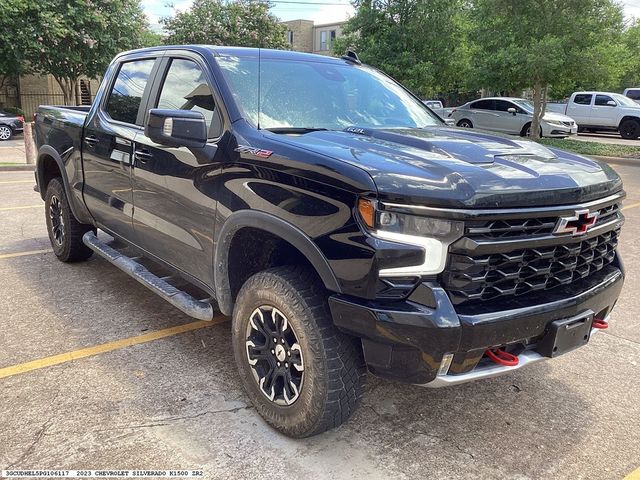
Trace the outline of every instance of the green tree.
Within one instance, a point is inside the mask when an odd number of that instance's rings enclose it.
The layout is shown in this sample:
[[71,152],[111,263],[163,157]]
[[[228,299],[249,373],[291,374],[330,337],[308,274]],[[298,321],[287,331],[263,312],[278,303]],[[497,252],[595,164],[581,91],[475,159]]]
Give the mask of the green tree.
[[286,27],[280,24],[277,18],[269,13],[269,3],[260,1],[240,0],[229,2],[222,0],[195,0],[191,8],[187,11],[178,13],[173,17],[163,19],[164,28],[168,35],[165,39],[166,44],[205,44],[286,49],[288,45],[285,34]]
[[78,78],[83,75],[92,78],[102,75],[112,58],[121,51],[142,46],[142,35],[147,29],[146,19],[137,0],[3,0],[3,13],[8,10],[11,20],[20,26],[20,34],[13,40],[19,43],[24,52],[24,59],[35,73],[51,74],[59,84],[63,92],[65,104],[74,104]]
[[423,97],[452,90],[457,91],[463,88],[469,59],[465,40],[468,24],[464,0],[432,0],[428,1],[410,0],[355,0],[356,14],[347,23],[344,29],[345,36],[336,41],[334,53],[341,55],[348,49],[355,50],[363,61],[381,69]]
[[640,86],[640,20],[636,20],[623,34],[622,40],[623,70],[621,77],[620,88]]
[[4,0],[0,0],[0,90],[11,79],[15,78],[28,71],[28,65],[24,58],[24,50],[21,38],[21,33],[24,26],[24,19],[21,15],[21,10],[22,2]]
[[579,85],[596,87],[613,84],[620,73],[620,36],[623,29],[623,14],[620,6],[611,0],[477,0],[473,0],[471,14],[473,28],[471,34],[472,43],[473,70],[470,76],[476,83],[476,87],[484,87],[500,91],[512,91],[531,87],[533,93],[534,111],[531,133],[534,138],[539,137],[539,123],[544,113],[548,89],[552,85],[560,91],[567,91]]

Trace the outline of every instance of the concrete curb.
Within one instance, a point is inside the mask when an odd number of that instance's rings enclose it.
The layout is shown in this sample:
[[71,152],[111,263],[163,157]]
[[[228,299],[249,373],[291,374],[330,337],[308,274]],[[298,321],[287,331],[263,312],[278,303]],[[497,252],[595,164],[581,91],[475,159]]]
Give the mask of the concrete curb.
[[35,169],[35,165],[31,164],[27,164],[21,165],[17,164],[19,165],[0,165],[0,172],[17,171],[32,171]]

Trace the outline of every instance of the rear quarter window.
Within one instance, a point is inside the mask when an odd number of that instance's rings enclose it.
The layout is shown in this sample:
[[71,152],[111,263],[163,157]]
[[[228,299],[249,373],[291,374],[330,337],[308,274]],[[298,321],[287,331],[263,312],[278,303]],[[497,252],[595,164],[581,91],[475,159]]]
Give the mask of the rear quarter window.
[[631,89],[627,91],[626,96],[634,100],[640,100],[640,89]]
[[592,94],[579,94],[574,97],[573,103],[581,105],[589,105],[591,104]]

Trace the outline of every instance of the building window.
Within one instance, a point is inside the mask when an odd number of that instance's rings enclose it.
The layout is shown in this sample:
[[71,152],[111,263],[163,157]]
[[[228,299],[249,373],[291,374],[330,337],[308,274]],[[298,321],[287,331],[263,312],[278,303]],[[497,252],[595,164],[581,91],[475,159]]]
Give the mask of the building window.
[[331,49],[335,41],[336,37],[336,30],[326,31],[320,31],[320,51],[326,51]]
[[293,44],[294,40],[294,35],[293,31],[288,31],[287,34],[288,43],[291,45]]

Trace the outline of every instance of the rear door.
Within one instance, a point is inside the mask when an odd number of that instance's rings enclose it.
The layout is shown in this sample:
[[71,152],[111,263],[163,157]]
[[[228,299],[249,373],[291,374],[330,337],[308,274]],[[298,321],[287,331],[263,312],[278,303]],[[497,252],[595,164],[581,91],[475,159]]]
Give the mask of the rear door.
[[83,196],[86,204],[99,226],[110,233],[118,235],[133,242],[132,212],[133,208],[133,199],[131,179],[131,165],[133,142],[136,135],[142,128],[143,111],[140,106],[146,103],[152,79],[157,69],[159,53],[155,51],[155,55],[130,58],[125,56],[113,69],[112,81],[106,88],[98,104],[93,108],[84,131],[82,151],[84,180]]
[[594,94],[576,94],[569,102],[567,106],[566,115],[574,119],[579,126],[587,126],[592,125],[590,118],[593,98]]
[[495,100],[484,99],[473,102],[470,105],[473,127],[490,130],[496,130],[496,124],[497,116],[494,109]]
[[166,147],[153,142],[140,130],[135,137],[133,179],[134,227],[138,245],[149,253],[206,284],[212,284],[213,232],[216,207],[216,181],[224,153],[218,145],[223,142],[223,116],[212,78],[199,55],[189,52],[168,52],[162,63],[155,85],[149,97],[148,110],[153,108],[194,110],[202,113],[209,125],[208,158],[196,157],[193,152],[184,147]]
[[590,123],[591,125],[607,127],[618,127],[618,119],[617,110],[619,107],[618,102],[611,96],[603,94],[596,94],[593,107],[591,111]]

